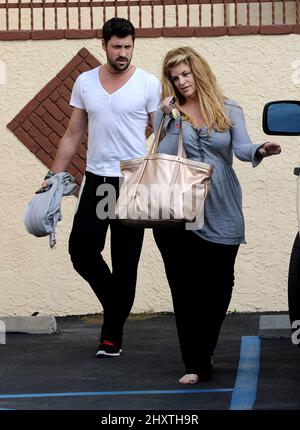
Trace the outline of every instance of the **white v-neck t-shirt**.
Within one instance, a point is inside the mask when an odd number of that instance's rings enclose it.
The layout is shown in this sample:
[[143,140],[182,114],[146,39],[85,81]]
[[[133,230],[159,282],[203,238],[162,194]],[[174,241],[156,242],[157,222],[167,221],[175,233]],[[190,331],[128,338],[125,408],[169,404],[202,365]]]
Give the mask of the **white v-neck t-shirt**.
[[70,105],[85,110],[88,115],[88,144],[86,170],[96,175],[109,176],[121,176],[119,161],[146,156],[146,143],[145,130],[147,125],[149,113],[157,111],[160,99],[161,84],[157,78],[140,68],[136,69],[128,81],[119,89],[111,94],[107,93],[101,84],[99,77],[99,66],[89,71],[84,72],[76,79],[70,99]]

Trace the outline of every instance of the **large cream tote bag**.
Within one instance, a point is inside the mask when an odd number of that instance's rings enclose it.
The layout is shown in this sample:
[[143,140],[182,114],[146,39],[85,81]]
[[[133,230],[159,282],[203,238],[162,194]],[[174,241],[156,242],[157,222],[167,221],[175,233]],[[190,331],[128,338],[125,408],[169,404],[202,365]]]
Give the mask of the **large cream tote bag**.
[[209,190],[210,178],[213,172],[213,166],[199,161],[187,159],[183,144],[183,137],[182,122],[180,118],[179,138],[177,155],[171,155],[157,152],[165,117],[163,114],[158,131],[148,153],[145,157],[121,161],[120,164],[121,172],[124,178],[116,205],[115,214],[118,219],[129,225],[146,227],[174,226],[184,222],[189,222],[188,229],[199,229],[203,224],[204,203]]

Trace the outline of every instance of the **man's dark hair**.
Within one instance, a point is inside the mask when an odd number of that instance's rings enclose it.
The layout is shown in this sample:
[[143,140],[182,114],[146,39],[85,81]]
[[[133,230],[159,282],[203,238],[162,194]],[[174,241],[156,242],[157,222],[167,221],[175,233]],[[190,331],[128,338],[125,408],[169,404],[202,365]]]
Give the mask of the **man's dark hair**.
[[129,20],[122,18],[114,17],[105,22],[102,29],[102,37],[104,40],[106,45],[112,36],[116,36],[120,38],[123,38],[131,35],[134,42],[135,38],[135,29],[133,25]]

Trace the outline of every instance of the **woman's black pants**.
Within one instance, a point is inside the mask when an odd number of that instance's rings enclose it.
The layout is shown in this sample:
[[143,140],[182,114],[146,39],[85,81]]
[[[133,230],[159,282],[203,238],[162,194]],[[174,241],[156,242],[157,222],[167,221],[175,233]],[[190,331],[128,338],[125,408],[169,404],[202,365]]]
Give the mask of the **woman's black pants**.
[[160,228],[153,231],[155,240],[164,261],[165,269],[171,292],[182,357],[187,373],[195,373],[209,362],[216,346],[222,324],[230,302],[234,283],[234,265],[239,245],[226,245],[209,242],[202,239],[194,232],[183,228]]
[[[137,269],[143,241],[144,230],[140,228],[134,228],[123,225],[119,220],[107,218],[100,219],[96,211],[107,197],[107,192],[103,196],[95,195],[99,185],[112,185],[115,190],[117,198],[119,191],[119,178],[98,176],[86,171],[86,179],[77,211],[75,215],[69,242],[69,251],[74,268],[90,285],[102,305],[104,313],[104,320],[101,332],[101,341],[106,340],[115,341],[120,347],[122,342],[123,326],[131,310],[134,300],[137,275]],[[111,270],[101,255],[104,248],[108,227],[110,227]],[[112,207],[111,215],[114,211],[114,201]]]

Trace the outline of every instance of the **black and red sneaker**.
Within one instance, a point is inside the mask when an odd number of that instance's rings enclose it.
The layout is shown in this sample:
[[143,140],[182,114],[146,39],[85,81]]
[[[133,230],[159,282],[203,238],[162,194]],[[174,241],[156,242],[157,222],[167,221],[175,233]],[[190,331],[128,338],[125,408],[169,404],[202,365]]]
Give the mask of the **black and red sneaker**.
[[101,342],[98,348],[96,353],[96,357],[100,358],[111,357],[119,357],[122,351],[120,347],[115,344],[117,343],[110,341],[105,340]]

